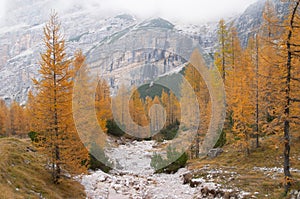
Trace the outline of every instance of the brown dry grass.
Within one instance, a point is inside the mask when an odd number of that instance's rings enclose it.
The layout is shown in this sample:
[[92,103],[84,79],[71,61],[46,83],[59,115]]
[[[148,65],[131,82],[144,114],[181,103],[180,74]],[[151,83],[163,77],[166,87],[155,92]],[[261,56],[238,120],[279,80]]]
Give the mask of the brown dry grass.
[[[257,198],[270,198],[275,199],[282,198],[286,198],[283,193],[283,179],[284,177],[282,173],[270,172],[257,171],[252,168],[257,167],[265,167],[270,168],[277,167],[282,168],[283,164],[283,150],[281,147],[277,148],[272,144],[273,137],[269,137],[262,141],[260,148],[251,149],[251,154],[247,156],[230,145],[226,145],[223,149],[225,150],[219,157],[212,159],[205,157],[197,160],[193,160],[188,163],[188,169],[199,170],[201,176],[207,176],[207,172],[212,169],[222,169],[223,171],[236,172],[232,180],[227,180],[232,176],[228,174],[220,174],[222,178],[217,178],[214,180],[227,188],[237,187],[242,190],[253,193],[256,192],[260,192],[254,196]],[[291,167],[300,170],[300,138],[296,138],[292,140],[291,153]],[[294,181],[292,189],[296,190],[300,190],[300,172],[292,172],[292,174]],[[207,169],[203,169],[206,165]]]
[[7,199],[30,198],[40,198],[40,196],[53,199],[68,198],[85,198],[84,187],[79,183],[70,179],[64,178],[61,183],[57,185],[52,183],[50,172],[45,169],[45,160],[43,156],[37,152],[28,151],[27,148],[35,148],[31,145],[29,140],[22,140],[14,138],[2,138],[0,141],[0,198]]

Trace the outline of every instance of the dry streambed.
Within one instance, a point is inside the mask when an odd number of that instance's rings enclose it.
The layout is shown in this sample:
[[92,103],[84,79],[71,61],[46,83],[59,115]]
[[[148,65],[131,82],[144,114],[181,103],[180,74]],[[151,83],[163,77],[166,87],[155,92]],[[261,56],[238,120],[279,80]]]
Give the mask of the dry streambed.
[[164,199],[168,198],[172,199],[217,198],[256,198],[257,193],[251,193],[245,192],[237,188],[226,187],[226,181],[231,181],[238,175],[236,172],[219,169],[211,169],[208,165],[203,167],[202,171],[190,171],[184,168],[173,174],[154,174],[150,165],[152,153],[156,150],[152,147],[156,144],[152,141],[145,141],[139,142],[136,141],[107,150],[107,154],[115,160],[113,160],[117,165],[117,169],[112,170],[109,174],[100,171],[92,172],[88,175],[78,176],[77,178],[85,187],[88,198],[97,199],[127,199],[125,198],[142,199]]

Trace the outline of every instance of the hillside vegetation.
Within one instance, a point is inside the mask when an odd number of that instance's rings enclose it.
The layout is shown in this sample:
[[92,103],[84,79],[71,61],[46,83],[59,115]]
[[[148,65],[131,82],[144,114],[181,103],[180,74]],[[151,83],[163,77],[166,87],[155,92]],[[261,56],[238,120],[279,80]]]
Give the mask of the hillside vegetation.
[[[250,155],[245,155],[245,153],[237,150],[232,143],[230,143],[223,147],[224,151],[221,155],[215,158],[204,157],[199,159],[190,160],[187,167],[194,172],[193,178],[200,178],[220,184],[225,188],[231,189],[235,187],[248,193],[253,195],[257,198],[270,198],[274,199],[283,198],[290,198],[290,195],[285,196],[283,191],[284,183],[284,176],[282,166],[283,161],[282,146],[274,144],[274,138],[272,136],[264,138],[261,142],[262,146],[256,149],[252,149]],[[300,137],[296,137],[292,140],[293,144],[293,148],[291,151],[291,172],[293,179],[291,190],[300,190]]]
[[45,158],[31,145],[29,140],[10,138],[0,138],[0,160],[1,158],[0,167],[0,198],[10,199],[27,198],[49,198],[53,199],[66,198],[85,198],[84,188],[80,183],[68,178],[64,177],[60,184],[53,184],[51,180],[51,173],[46,169]]

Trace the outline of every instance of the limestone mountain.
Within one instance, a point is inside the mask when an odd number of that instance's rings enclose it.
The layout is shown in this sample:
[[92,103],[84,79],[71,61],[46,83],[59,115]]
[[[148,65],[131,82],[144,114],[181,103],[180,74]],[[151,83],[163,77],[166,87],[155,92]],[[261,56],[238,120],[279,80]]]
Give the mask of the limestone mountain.
[[[217,22],[202,24],[174,24],[162,18],[154,18],[145,20],[136,18],[128,14],[101,13],[99,4],[85,5],[79,4],[77,0],[70,3],[60,0],[55,3],[49,0],[40,0],[36,1],[30,0],[23,1],[19,0],[11,0],[4,18],[0,24],[0,41],[1,45],[0,52],[0,98],[4,99],[9,103],[14,99],[21,103],[25,104],[28,92],[32,87],[32,78],[38,76],[40,53],[44,48],[42,42],[43,26],[49,15],[51,8],[55,8],[59,14],[65,34],[68,56],[72,56],[76,49],[80,48],[87,57],[87,61],[97,76],[102,76],[108,80],[113,92],[119,87],[121,78],[131,84],[142,84],[164,75],[179,71],[187,60],[183,59],[180,54],[187,48],[191,41],[176,40],[171,38],[176,34],[181,34],[193,39],[203,49],[202,54],[212,60],[217,41]],[[233,22],[237,29],[242,42],[245,45],[250,34],[258,28],[262,19],[262,12],[265,0],[261,0],[251,5],[240,15],[228,20],[228,24]],[[282,16],[288,11],[287,3],[283,3],[279,0],[273,0],[277,13]],[[148,39],[138,41],[146,45],[153,47],[140,49],[134,36],[138,33]],[[122,53],[117,51],[122,49]],[[179,52],[175,54],[171,52]]]

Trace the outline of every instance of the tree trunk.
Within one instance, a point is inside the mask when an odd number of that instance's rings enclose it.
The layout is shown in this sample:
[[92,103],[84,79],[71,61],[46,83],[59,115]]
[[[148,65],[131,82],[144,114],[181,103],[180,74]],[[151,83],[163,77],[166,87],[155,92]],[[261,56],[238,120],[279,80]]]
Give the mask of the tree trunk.
[[290,120],[289,122],[290,112],[291,99],[290,96],[291,78],[292,56],[291,43],[291,39],[293,35],[293,32],[294,26],[293,26],[296,15],[296,12],[299,5],[300,0],[296,2],[295,8],[294,6],[292,14],[290,21],[290,26],[286,43],[287,51],[286,75],[286,79],[285,100],[285,104],[284,113],[285,117],[284,126],[284,154],[283,152],[284,160],[284,164],[285,186],[285,193],[287,194],[291,186],[291,180],[290,182],[291,177],[290,168]]
[[259,121],[259,94],[258,77],[259,60],[258,51],[258,36],[256,33],[256,43],[255,41],[256,45],[256,67],[255,71],[256,79],[256,100],[255,98],[256,102],[255,101],[256,105],[255,110],[256,108],[255,115],[255,123],[256,139],[256,148],[260,147],[259,146],[259,123],[258,125]]
[[55,138],[54,143],[55,163],[55,169],[54,173],[55,173],[53,181],[57,184],[59,181],[61,171],[60,168],[60,155],[59,142],[58,144],[59,138],[58,119],[57,100],[57,90],[56,63],[56,56],[55,41],[56,33],[54,29],[52,33],[53,57],[53,62],[54,70],[53,79],[54,95],[54,99],[53,103],[54,107],[54,124]]

